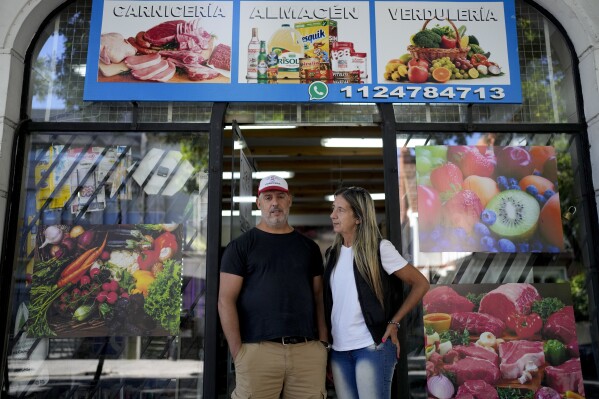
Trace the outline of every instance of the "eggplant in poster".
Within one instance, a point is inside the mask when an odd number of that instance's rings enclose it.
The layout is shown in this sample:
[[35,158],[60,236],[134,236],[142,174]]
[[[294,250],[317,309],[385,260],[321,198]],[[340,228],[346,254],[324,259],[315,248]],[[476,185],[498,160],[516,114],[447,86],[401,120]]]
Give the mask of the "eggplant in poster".
[[555,148],[548,146],[533,146],[527,147],[509,146],[503,147],[461,146],[429,146],[415,147],[416,159],[420,248],[422,252],[463,251],[488,252],[559,252],[565,250],[557,178],[557,165]]
[[467,397],[484,398],[516,397],[531,398],[542,393],[548,397],[584,397],[583,379],[579,355],[575,321],[569,284],[546,284],[508,283],[502,285],[486,284],[434,285],[423,298],[427,384],[429,397],[443,399]]
[[182,265],[181,252],[181,228],[175,224],[145,224],[141,225],[101,225],[79,226],[55,225],[42,227],[38,234],[29,308],[28,335],[36,337],[50,337],[121,336],[152,336],[175,335],[179,331]]

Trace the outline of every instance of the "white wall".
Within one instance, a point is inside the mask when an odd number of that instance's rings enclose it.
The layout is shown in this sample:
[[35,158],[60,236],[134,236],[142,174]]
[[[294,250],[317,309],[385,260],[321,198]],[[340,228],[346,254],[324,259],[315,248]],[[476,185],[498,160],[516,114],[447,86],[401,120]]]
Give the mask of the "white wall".
[[24,72],[24,60],[26,51],[39,27],[47,16],[63,2],[62,0],[1,0],[0,5],[0,227],[0,243],[3,242],[3,230],[5,219],[13,140],[15,129],[19,121],[19,113]]
[[599,2],[595,0],[572,0],[562,1],[545,0],[537,2],[543,7],[561,23],[573,43],[579,62],[585,116],[588,126],[588,132],[590,144],[591,162],[596,201],[599,203]]
[[[19,111],[24,71],[24,59],[26,51],[39,27],[47,16],[64,2],[64,0],[1,0],[0,5],[0,226],[4,226],[4,220],[8,189],[12,145],[15,127],[19,121]],[[538,4],[543,7],[562,24],[574,44],[576,53],[579,59],[585,115],[587,120],[593,173],[593,183],[596,198],[599,197],[599,25],[599,2],[595,0],[537,0]],[[3,239],[3,230],[0,228],[0,243]]]

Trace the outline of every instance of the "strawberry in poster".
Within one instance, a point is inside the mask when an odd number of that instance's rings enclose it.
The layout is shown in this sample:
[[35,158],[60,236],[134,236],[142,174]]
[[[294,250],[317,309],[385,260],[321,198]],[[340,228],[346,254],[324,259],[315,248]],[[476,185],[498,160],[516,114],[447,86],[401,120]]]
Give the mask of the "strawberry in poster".
[[496,147],[458,145],[460,146],[429,146],[415,147],[416,160],[420,250],[424,252],[461,251],[492,252],[559,252],[565,250],[557,178],[557,164],[555,148],[548,146],[520,147],[516,146]]
[[176,224],[144,224],[140,225],[59,225],[43,226],[38,233],[36,255],[32,278],[31,297],[29,307],[28,334],[33,337],[59,337],[173,335],[179,332],[182,263],[181,254],[181,228]]
[[433,286],[423,299],[427,385],[429,398],[443,399],[456,398],[548,398],[555,399],[584,397],[583,379],[579,354],[574,313],[568,284],[546,284],[508,283],[501,285],[482,284],[440,285]]

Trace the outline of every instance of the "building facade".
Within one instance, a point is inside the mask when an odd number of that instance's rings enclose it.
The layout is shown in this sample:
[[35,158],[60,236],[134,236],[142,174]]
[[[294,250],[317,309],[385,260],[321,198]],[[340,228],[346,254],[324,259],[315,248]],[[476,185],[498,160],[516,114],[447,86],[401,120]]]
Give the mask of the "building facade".
[[[83,102],[83,83],[92,0],[0,3],[0,242],[2,242],[0,294],[7,306],[3,310],[2,393],[15,397],[113,397],[178,395],[182,397],[224,397],[230,391],[233,371],[220,330],[216,311],[219,253],[229,240],[252,225],[251,209],[233,204],[233,196],[250,195],[255,188],[252,179],[236,178],[234,172],[252,173],[255,158],[266,173],[280,164],[271,163],[268,155],[293,157],[292,138],[302,133],[285,134],[265,127],[294,125],[305,129],[304,138],[310,138],[316,130],[339,129],[331,133],[383,139],[383,149],[357,151],[348,154],[325,149],[321,155],[328,168],[344,157],[366,157],[371,173],[334,180],[374,188],[378,179],[385,194],[385,203],[378,208],[384,233],[436,286],[450,286],[462,295],[483,293],[509,283],[537,285],[542,297],[556,295],[552,290],[566,287],[575,310],[577,345],[587,397],[599,396],[598,282],[599,220],[598,217],[599,165],[594,144],[599,144],[599,5],[592,1],[516,0],[523,101],[522,105],[328,104]],[[447,247],[421,252],[425,244],[418,232],[415,161],[418,156],[409,141],[423,145],[552,146],[556,150],[561,208],[556,215],[567,244],[558,254],[547,248],[536,253],[470,252],[468,256]],[[111,237],[113,253],[125,248],[120,246],[135,226],[145,226],[142,235],[160,241],[172,234],[178,238],[182,285],[179,330],[175,333],[166,323],[140,327],[116,316],[116,298],[108,300],[108,290],[67,286],[63,291],[53,290],[46,298],[31,275],[41,276],[41,265],[50,268],[52,260],[69,258],[70,245],[106,248],[99,237]],[[420,307],[408,320],[401,336],[407,356],[400,360],[394,393],[426,398],[427,346]],[[295,225],[316,239],[324,249],[330,240],[325,219],[298,199]],[[115,307],[85,308],[85,302],[75,298],[107,292],[101,302]],[[174,157],[166,178],[180,172],[180,179],[160,180],[160,172],[152,169]],[[86,310],[98,323],[84,328],[72,320]],[[243,141],[245,137],[251,151],[234,152],[230,140]],[[117,270],[102,282],[119,281],[122,296],[124,277]],[[140,273],[130,283],[138,295],[144,293]],[[534,380],[520,383],[522,398],[536,388],[530,388]],[[262,134],[253,134],[243,126],[262,127]],[[129,313],[133,301],[120,301]],[[552,385],[539,376],[537,386]],[[224,180],[223,173],[231,173],[232,180]]]

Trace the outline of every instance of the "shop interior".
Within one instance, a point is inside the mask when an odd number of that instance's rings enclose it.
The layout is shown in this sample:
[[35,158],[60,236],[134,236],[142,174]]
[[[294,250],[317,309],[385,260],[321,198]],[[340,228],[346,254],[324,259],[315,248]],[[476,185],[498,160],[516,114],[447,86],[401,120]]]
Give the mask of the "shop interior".
[[[332,194],[342,186],[362,186],[374,195],[377,213],[381,221],[385,217],[383,152],[380,126],[349,126],[327,127],[289,125],[285,126],[274,126],[240,125],[241,137],[226,127],[224,143],[223,216],[228,216],[233,202],[233,210],[239,210],[239,199],[231,199],[232,187],[235,197],[239,197],[239,187],[228,178],[232,167],[234,172],[239,173],[238,152],[243,152],[248,158],[254,169],[252,196],[241,200],[249,201],[254,211],[252,221],[256,221],[259,214],[255,206],[255,193],[259,179],[266,174],[276,173],[287,179],[293,196],[293,203],[290,215],[290,223],[299,230],[308,233],[319,242],[323,251],[332,240],[329,214]],[[227,219],[223,219],[223,230],[227,229]],[[225,231],[223,236],[224,244],[228,242]]]

